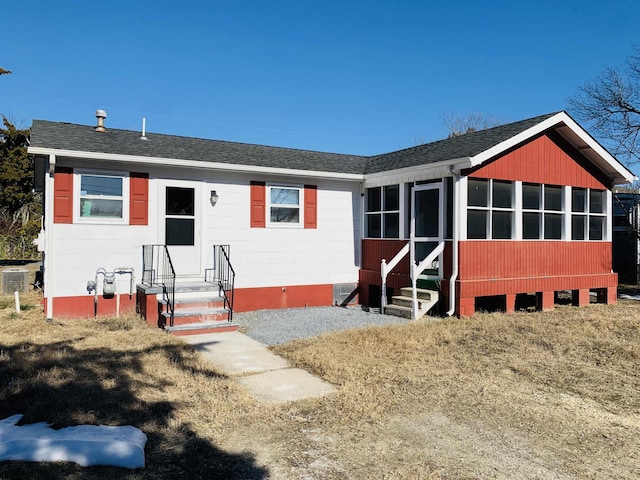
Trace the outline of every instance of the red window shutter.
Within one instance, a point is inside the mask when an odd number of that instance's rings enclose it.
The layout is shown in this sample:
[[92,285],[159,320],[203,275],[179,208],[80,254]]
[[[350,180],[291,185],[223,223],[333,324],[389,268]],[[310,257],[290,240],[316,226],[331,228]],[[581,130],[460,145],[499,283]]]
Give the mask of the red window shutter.
[[130,175],[130,198],[129,221],[129,225],[148,225],[148,174],[131,172]]
[[250,224],[251,228],[265,228],[266,224],[266,191],[265,182],[250,181]]
[[64,167],[56,167],[54,178],[54,223],[65,223],[69,224],[73,223],[73,169]]
[[304,228],[315,229],[317,228],[317,186],[313,185],[304,185]]

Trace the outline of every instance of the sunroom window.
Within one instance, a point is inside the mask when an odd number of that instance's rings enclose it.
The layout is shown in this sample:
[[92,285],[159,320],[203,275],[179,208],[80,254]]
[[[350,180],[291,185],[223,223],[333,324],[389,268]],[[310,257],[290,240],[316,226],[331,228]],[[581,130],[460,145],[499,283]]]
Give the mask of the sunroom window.
[[572,240],[589,240],[596,241],[605,239],[605,227],[606,213],[605,204],[606,200],[605,191],[593,189],[579,188],[573,187],[572,192]]
[[365,208],[366,230],[366,236],[370,238],[399,238],[400,234],[400,190],[399,185],[390,185],[388,186],[370,188],[366,190]]
[[562,239],[563,218],[564,214],[563,207],[563,196],[562,187],[558,186],[524,183],[522,185],[522,231],[523,239]]
[[468,183],[468,189],[467,238],[472,239],[513,239],[513,217],[514,213],[513,182],[469,178]]

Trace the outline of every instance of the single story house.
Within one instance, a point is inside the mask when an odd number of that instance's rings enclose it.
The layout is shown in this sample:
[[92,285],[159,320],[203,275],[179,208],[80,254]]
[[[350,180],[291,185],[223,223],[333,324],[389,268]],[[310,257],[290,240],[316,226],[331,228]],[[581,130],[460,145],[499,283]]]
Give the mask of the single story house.
[[155,296],[186,282],[214,280],[236,311],[355,303],[419,317],[437,305],[441,313],[469,316],[487,296],[499,300],[507,313],[515,309],[520,295],[535,294],[540,310],[553,309],[555,292],[572,291],[575,305],[588,304],[590,291],[596,291],[601,302],[615,303],[618,280],[612,269],[612,188],[635,177],[564,111],[550,114],[371,157],[291,149],[105,128],[103,111],[97,111],[97,127],[34,119],[28,153],[36,158],[44,188],[44,220],[39,245],[44,255],[44,301],[47,316],[93,316],[137,307],[149,319],[156,320]]

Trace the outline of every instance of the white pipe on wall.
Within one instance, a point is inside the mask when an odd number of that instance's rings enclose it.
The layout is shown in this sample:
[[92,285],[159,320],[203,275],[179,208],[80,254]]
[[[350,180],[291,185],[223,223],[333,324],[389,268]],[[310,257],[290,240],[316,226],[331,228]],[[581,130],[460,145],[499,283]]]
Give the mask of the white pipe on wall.
[[455,288],[455,284],[458,274],[458,260],[459,252],[460,230],[460,200],[459,185],[460,175],[456,173],[452,166],[450,170],[453,176],[453,204],[452,208],[453,220],[453,234],[452,257],[452,273],[449,282],[449,309],[446,313],[447,316],[452,316],[455,312],[455,297],[456,293]]

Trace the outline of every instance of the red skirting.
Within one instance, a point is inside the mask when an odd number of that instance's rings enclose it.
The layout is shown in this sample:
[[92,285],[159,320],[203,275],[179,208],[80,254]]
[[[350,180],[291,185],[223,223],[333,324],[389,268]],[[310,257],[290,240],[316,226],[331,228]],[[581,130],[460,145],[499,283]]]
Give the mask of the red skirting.
[[[312,306],[329,306],[333,304],[333,284],[322,284],[320,285],[305,285],[251,288],[241,288],[235,289],[234,302],[234,311],[239,312],[263,309],[275,309]],[[94,316],[94,296],[57,297],[53,299],[53,313],[55,317],[89,318]],[[157,302],[154,295],[150,295],[145,299],[139,302],[141,314],[149,319],[151,324],[157,322]],[[109,299],[99,296],[97,315],[105,316],[116,314],[116,298]],[[120,313],[136,311],[136,296],[121,294],[120,303]],[[356,296],[350,303],[358,303],[358,297]],[[43,302],[46,311],[46,298]]]
[[333,285],[329,284],[323,284],[319,285],[306,285],[248,288],[241,288],[235,289],[234,298],[234,311],[239,312],[249,311],[263,309],[275,309],[299,307],[312,306],[327,306],[332,305],[333,299]]
[[[94,316],[94,295],[84,295],[86,296],[58,297],[53,298],[53,316],[58,317],[83,318],[89,318]],[[97,307],[97,315],[104,316],[112,316],[116,315],[116,297],[110,298],[105,298],[99,295]],[[121,314],[135,312],[136,304],[136,295],[120,294],[120,306],[119,310]],[[45,315],[48,316],[47,307],[47,300],[44,298],[43,303],[45,310]]]

